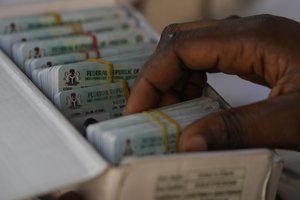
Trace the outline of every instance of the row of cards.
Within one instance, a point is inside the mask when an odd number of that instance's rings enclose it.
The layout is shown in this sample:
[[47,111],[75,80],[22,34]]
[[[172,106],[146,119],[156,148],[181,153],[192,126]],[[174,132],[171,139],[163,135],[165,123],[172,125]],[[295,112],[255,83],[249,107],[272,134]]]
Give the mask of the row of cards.
[[50,14],[3,20],[0,24],[0,44],[2,48],[14,61],[20,68],[81,132],[86,132],[87,138],[103,156],[112,163],[116,164],[120,162],[124,156],[138,156],[173,153],[177,151],[178,144],[181,130],[196,120],[220,109],[218,102],[204,97],[191,101],[151,111],[125,117],[121,117],[123,110],[126,105],[130,90],[135,79],[145,63],[153,53],[156,47],[155,39],[144,29],[136,18],[132,17],[124,7],[106,7],[82,11]]
[[63,113],[78,129],[84,132],[84,123],[90,120],[101,121],[121,116],[129,94],[129,88],[144,64],[153,53],[156,47],[155,39],[143,27],[139,20],[131,14],[127,7],[113,6],[59,13],[51,13],[12,19],[5,19],[0,22],[0,45],[2,49],[19,67]]

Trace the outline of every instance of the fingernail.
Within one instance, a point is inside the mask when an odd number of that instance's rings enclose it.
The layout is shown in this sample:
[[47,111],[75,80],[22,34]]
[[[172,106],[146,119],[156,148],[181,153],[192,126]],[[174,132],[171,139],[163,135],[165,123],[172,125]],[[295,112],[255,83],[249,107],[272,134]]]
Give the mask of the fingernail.
[[179,150],[182,152],[186,152],[201,151],[205,151],[207,150],[207,146],[206,142],[204,138],[198,135],[197,136],[189,137],[185,139],[180,142]]

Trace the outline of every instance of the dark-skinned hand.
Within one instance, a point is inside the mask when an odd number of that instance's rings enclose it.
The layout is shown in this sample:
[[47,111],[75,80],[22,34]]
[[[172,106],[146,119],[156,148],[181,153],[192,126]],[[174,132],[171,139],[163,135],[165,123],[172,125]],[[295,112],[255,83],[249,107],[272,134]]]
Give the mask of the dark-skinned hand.
[[265,147],[270,148],[281,148],[295,150],[300,150],[300,100],[300,24],[295,21],[280,17],[267,15],[259,15],[250,17],[203,21],[169,25],[164,31],[156,51],[147,63],[136,81],[124,113],[130,114],[196,97],[201,95],[201,90],[206,80],[205,72],[222,72],[228,74],[234,74],[244,79],[270,87],[271,91],[268,98],[263,101],[214,113],[202,119],[195,122],[182,131],[179,148],[183,151],[197,151],[208,150]]

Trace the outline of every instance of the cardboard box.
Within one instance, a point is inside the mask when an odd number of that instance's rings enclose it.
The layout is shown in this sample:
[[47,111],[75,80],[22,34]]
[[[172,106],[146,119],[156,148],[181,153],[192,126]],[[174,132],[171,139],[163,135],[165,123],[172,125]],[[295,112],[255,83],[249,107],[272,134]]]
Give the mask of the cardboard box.
[[[171,199],[239,199],[243,200],[262,199],[274,200],[282,164],[279,158],[271,151],[263,149],[253,150],[210,152],[156,156],[132,159],[126,159],[118,166],[112,166],[86,141],[72,125],[4,53],[0,51],[0,105],[1,109],[0,122],[0,199],[24,199],[48,193],[62,188],[71,187],[75,188],[87,199],[121,200],[132,199],[166,200]],[[115,3],[109,0],[101,1],[66,0],[66,1],[52,1],[31,5],[6,6],[0,8],[0,17],[37,13],[49,11],[57,11],[106,5]],[[228,108],[228,104],[211,88],[207,87],[203,94],[219,101],[223,108]],[[155,34],[147,25],[139,14],[132,10],[135,16],[155,38]]]

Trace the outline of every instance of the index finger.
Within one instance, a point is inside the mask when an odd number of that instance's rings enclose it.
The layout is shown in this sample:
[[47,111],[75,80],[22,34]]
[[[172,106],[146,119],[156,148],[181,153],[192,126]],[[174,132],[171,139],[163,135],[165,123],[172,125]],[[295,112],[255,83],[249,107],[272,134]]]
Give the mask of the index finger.
[[[180,62],[177,57],[173,52],[162,52],[159,50],[157,50],[150,60],[146,63],[144,68],[138,77],[130,94],[128,102],[124,113],[129,114],[145,110],[156,107],[160,99],[161,95],[171,87],[180,77],[181,71],[180,67]],[[161,65],[163,67],[157,67]]]
[[[177,81],[180,76],[181,72],[181,63],[176,54],[172,51],[165,50],[166,46],[172,43],[173,35],[179,32],[192,30],[215,25],[220,22],[217,20],[207,20],[203,21],[193,22],[188,23],[178,24],[172,24],[166,27],[163,32],[159,43],[156,51],[149,61],[145,65],[142,71],[139,76],[135,82],[134,88],[131,92],[131,96],[124,112],[125,114],[129,114],[156,107],[162,93],[169,88],[170,88],[173,83]],[[164,67],[158,67],[159,66],[166,66]],[[164,76],[167,75],[167,78]],[[159,68],[154,67],[156,66]]]

